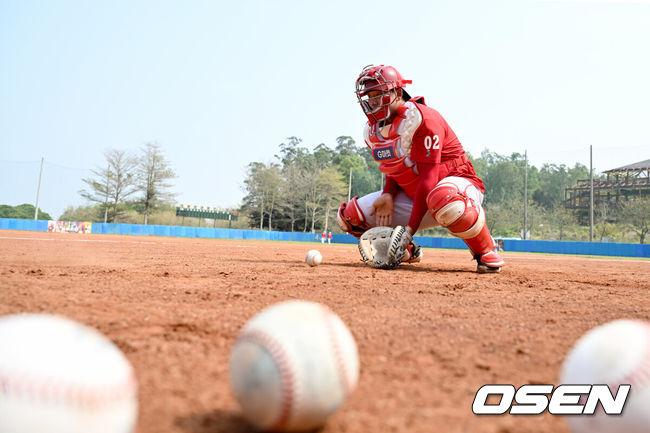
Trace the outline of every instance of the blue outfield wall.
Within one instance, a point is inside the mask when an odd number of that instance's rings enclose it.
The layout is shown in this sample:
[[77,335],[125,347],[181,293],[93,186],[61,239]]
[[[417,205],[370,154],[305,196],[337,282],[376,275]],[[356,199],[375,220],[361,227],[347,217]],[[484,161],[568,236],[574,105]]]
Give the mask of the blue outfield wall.
[[0,218],[0,229],[11,230],[36,231],[41,231],[48,232],[48,221],[38,220],[30,220],[16,219]]
[[[92,223],[92,234],[150,235],[155,236],[201,238],[235,239],[311,242],[320,241],[320,233],[287,232],[196,227],[128,224]],[[650,245],[646,244],[558,241],[528,240],[504,239],[504,251],[587,255],[650,258]],[[0,229],[47,232],[48,221],[0,218]],[[463,241],[457,238],[429,237],[422,237],[416,236],[415,240],[423,247],[436,248],[466,249]],[[356,244],[357,240],[349,234],[333,234],[332,242],[337,243]]]

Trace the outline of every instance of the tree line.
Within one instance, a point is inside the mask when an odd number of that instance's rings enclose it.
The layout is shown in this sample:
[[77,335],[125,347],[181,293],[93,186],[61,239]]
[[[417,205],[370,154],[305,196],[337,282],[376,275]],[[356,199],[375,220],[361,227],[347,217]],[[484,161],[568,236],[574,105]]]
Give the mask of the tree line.
[[[249,219],[250,226],[263,230],[318,232],[324,230],[339,231],[334,219],[340,203],[356,195],[361,196],[383,189],[383,178],[368,148],[357,145],[350,136],[337,137],[334,148],[321,143],[311,151],[296,137],[290,137],[279,145],[279,152],[271,163],[253,162],[248,165],[243,187],[245,194],[241,210]],[[563,206],[566,189],[589,177],[589,169],[578,162],[573,167],[545,163],[539,168],[527,164],[524,154],[499,155],[486,149],[479,156],[467,155],[486,186],[484,205],[489,227],[494,237],[521,238],[525,229],[529,239],[570,240],[589,240],[588,214],[586,210],[571,211]],[[646,199],[638,199],[615,206],[604,204],[595,209],[595,240],[613,240],[621,242],[644,242],[650,220],[650,202]],[[448,236],[444,229],[437,227],[420,232],[421,235]],[[528,200],[526,224],[524,229],[524,195]],[[524,194],[524,178],[527,174],[527,194]]]
[[321,143],[311,151],[302,144],[302,140],[296,137],[290,137],[280,145],[279,153],[274,157],[277,161],[266,164],[261,162],[253,162],[248,165],[243,189],[246,194],[243,200],[241,211],[249,217],[251,224],[259,229],[312,232],[323,230],[329,230],[338,225],[333,220],[341,202],[347,200],[348,196],[363,195],[381,188],[382,177],[377,164],[367,150],[356,146],[355,142],[350,136],[341,136],[336,139],[336,145],[333,149]]
[[[0,205],[0,218],[25,219],[33,219],[35,214],[35,209],[34,205],[30,204],[23,204],[15,206],[5,205]],[[43,211],[39,208],[37,219],[42,220],[51,220],[52,218],[48,213]]]
[[110,149],[104,152],[105,164],[92,170],[90,175],[81,180],[87,186],[79,191],[80,195],[89,201],[90,206],[68,207],[60,218],[62,220],[73,220],[115,222],[125,222],[127,215],[138,214],[141,223],[148,224],[151,214],[171,207],[175,196],[170,190],[171,186],[170,181],[177,176],[163,153],[159,145],[155,143],[147,143],[136,153],[115,149]]
[[[321,143],[310,151],[298,137],[292,136],[281,143],[272,163],[252,162],[248,165],[242,187],[245,194],[239,211],[241,216],[234,227],[268,230],[314,232],[327,231],[340,232],[335,220],[338,207],[349,198],[368,194],[382,189],[384,180],[368,148],[359,145],[349,136],[338,136],[333,148]],[[525,230],[529,239],[566,240],[589,240],[589,218],[587,210],[568,210],[563,205],[565,190],[590,176],[588,168],[577,162],[573,167],[546,163],[539,168],[527,164],[523,154],[500,155],[486,149],[478,156],[467,154],[486,186],[484,204],[488,226],[494,237],[521,238]],[[104,152],[105,162],[82,180],[86,187],[78,193],[89,201],[89,205],[67,208],[58,219],[74,221],[96,221],[173,225],[182,224],[175,214],[175,195],[171,191],[171,180],[177,176],[157,143],[147,143],[136,153],[113,149]],[[594,240],[644,243],[650,228],[650,199],[639,198],[615,205],[600,203],[595,209]],[[16,207],[0,206],[0,218],[33,218],[34,208],[30,204]],[[444,229],[438,227],[421,231],[419,235],[449,236]],[[183,223],[187,225],[202,225],[201,220],[189,219]],[[524,196],[528,199],[526,225],[524,229]],[[39,209],[39,219],[52,219]],[[526,175],[528,188],[524,195],[524,179]],[[217,227],[217,220],[210,224]]]

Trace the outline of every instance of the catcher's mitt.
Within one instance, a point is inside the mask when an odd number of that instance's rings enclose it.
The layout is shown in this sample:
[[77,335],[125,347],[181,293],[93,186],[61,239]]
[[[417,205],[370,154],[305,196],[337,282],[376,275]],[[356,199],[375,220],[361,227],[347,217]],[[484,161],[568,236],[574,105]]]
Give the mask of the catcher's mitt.
[[395,269],[401,262],[407,247],[412,241],[412,237],[401,225],[394,228],[388,227],[376,227],[369,230],[361,235],[358,246],[363,260],[369,266],[382,269]]

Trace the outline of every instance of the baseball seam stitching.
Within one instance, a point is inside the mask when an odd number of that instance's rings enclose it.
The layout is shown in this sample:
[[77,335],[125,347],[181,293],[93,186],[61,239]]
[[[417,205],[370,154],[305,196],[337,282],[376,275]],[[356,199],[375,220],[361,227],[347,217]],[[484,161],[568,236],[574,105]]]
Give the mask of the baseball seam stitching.
[[643,387],[650,382],[650,325],[640,321],[635,321],[635,323],[642,325],[646,332],[646,345],[645,354],[634,370],[626,374],[619,380],[610,382],[608,385],[611,390],[617,387],[617,384],[630,384],[633,389],[637,387]]
[[336,361],[338,375],[342,386],[343,386],[344,392],[343,401],[351,392],[352,385],[350,382],[349,372],[346,365],[340,346],[336,337],[333,321],[335,316],[329,309],[323,307],[323,313],[325,317],[325,321],[326,327],[334,355],[335,363]]
[[126,381],[114,386],[100,386],[95,388],[80,384],[32,375],[16,373],[12,374],[0,370],[0,395],[37,398],[43,401],[58,401],[62,400],[69,404],[86,409],[96,408],[136,395],[137,383],[133,370]]
[[246,330],[239,336],[238,341],[248,341],[260,345],[269,352],[279,371],[282,391],[282,407],[281,412],[277,420],[272,423],[270,429],[275,430],[281,429],[289,420],[293,411],[295,403],[297,402],[297,390],[295,374],[291,366],[290,358],[288,353],[282,346],[278,340],[268,333],[258,329]]

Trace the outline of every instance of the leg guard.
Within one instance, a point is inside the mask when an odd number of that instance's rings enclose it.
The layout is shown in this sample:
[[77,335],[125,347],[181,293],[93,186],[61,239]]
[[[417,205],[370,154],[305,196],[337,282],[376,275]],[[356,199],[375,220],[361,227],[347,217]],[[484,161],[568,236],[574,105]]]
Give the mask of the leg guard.
[[454,236],[461,238],[468,246],[479,266],[478,272],[497,272],[504,264],[503,260],[494,250],[494,242],[485,223],[485,215],[482,207],[473,200],[459,190],[455,184],[445,182],[437,185],[427,196],[427,205],[434,219]]
[[348,202],[342,203],[337,214],[337,222],[342,231],[346,232],[358,238],[366,231],[371,228],[367,223],[365,215],[357,203],[358,196],[356,196]]

